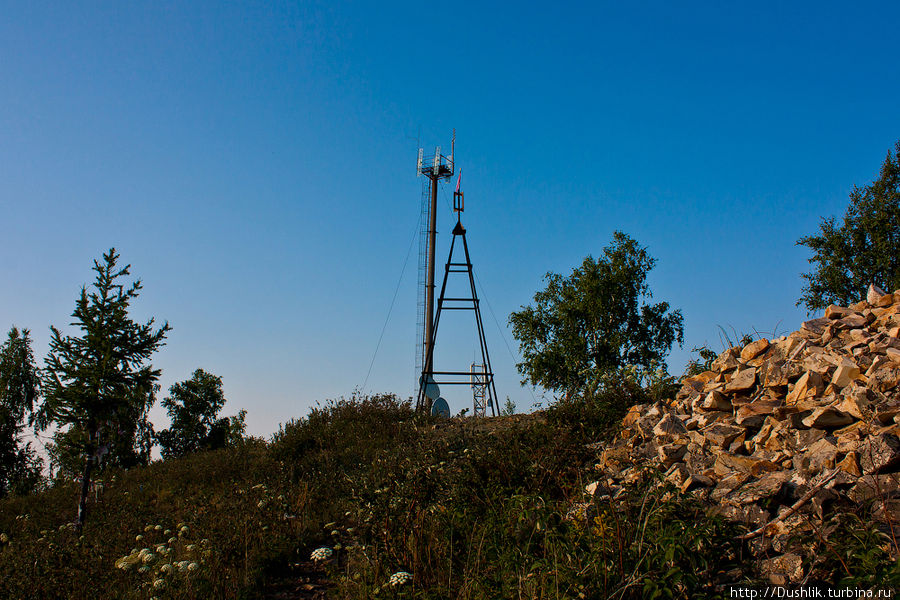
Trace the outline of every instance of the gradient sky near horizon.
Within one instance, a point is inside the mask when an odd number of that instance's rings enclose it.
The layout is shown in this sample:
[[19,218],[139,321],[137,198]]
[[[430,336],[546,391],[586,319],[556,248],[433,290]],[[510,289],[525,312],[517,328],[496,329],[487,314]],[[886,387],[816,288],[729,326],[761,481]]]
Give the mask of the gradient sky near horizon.
[[[843,215],[852,186],[869,184],[900,135],[900,74],[895,46],[900,4],[893,2],[802,2],[379,3],[376,2],[0,2],[0,329],[30,327],[40,361],[47,352],[49,325],[66,326],[81,286],[92,282],[92,261],[114,245],[145,286],[132,315],[166,321],[174,328],[153,363],[162,369],[163,392],[199,367],[224,377],[228,415],[246,407],[249,433],[266,436],[319,401],[362,391],[414,393],[417,234],[422,181],[414,176],[417,146],[447,148],[456,128],[456,159],[463,172],[469,247],[486,304],[485,325],[499,392],[526,411],[542,394],[520,386],[508,314],[531,301],[547,271],[569,273],[588,254],[598,256],[618,229],[637,239],[658,261],[649,281],[655,297],[683,310],[686,342],[670,354],[670,371],[680,374],[694,345],[721,349],[720,332],[786,333],[798,328],[806,312],[795,306],[810,253],[795,240],[816,232],[822,216]],[[442,324],[447,367],[468,366],[478,342],[463,317],[458,325]],[[448,184],[440,193],[438,264],[445,262],[452,227]],[[397,296],[374,364],[372,358],[396,290]],[[448,398],[455,413],[470,403],[465,395]],[[168,423],[159,405],[151,416],[159,429]]]

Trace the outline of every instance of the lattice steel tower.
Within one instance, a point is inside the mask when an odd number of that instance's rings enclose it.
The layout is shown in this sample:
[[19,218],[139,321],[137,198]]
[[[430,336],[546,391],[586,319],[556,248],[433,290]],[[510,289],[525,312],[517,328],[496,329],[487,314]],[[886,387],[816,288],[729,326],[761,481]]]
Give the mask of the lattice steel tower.
[[[473,391],[474,416],[486,416],[487,408],[496,416],[497,396],[489,354],[486,342],[471,260],[466,239],[466,230],[461,223],[461,214],[464,210],[464,193],[460,190],[461,176],[454,193],[453,209],[457,217],[436,311],[434,313],[434,267],[437,185],[440,180],[451,177],[454,171],[453,150],[449,159],[440,155],[440,148],[426,162],[420,149],[418,171],[430,179],[431,202],[429,217],[427,278],[424,317],[425,324],[423,340],[422,366],[417,397],[417,409],[430,411],[432,402],[437,399],[440,385],[470,385]],[[434,366],[434,347],[441,316],[443,310],[473,310],[475,317],[481,354],[481,364],[471,364],[469,371],[435,371]],[[464,273],[468,275],[470,296],[446,297],[447,284],[450,273]],[[465,262],[454,262],[454,252],[460,238]]]

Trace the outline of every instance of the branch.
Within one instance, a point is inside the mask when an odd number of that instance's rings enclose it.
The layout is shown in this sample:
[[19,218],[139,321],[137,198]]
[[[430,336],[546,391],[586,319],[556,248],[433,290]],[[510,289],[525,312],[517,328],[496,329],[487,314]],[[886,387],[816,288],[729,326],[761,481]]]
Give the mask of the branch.
[[792,515],[807,502],[824,486],[836,477],[841,470],[836,468],[830,475],[821,482],[812,488],[788,509],[780,514],[778,516],[754,531],[738,536],[737,539],[742,540],[748,540],[756,538],[763,534],[767,528],[787,518]]

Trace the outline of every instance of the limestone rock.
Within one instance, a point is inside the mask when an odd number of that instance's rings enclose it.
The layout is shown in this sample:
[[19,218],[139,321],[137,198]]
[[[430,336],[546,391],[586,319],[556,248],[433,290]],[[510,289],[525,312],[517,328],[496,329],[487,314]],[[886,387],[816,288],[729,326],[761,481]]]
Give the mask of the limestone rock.
[[681,444],[674,443],[658,446],[658,456],[662,464],[667,468],[676,463],[680,462],[687,452],[687,444]]
[[814,371],[807,371],[798,379],[793,388],[788,394],[785,403],[788,405],[796,405],[801,401],[821,394],[824,389],[824,382],[820,374]]
[[866,299],[869,304],[873,305],[877,305],[881,298],[887,295],[887,293],[874,284],[870,284],[867,293]]
[[819,429],[829,429],[842,427],[850,424],[854,422],[854,417],[842,412],[831,406],[826,406],[815,410],[810,416],[802,419],[802,423],[808,427]]
[[653,429],[653,434],[658,437],[667,438],[682,436],[687,436],[687,430],[682,420],[672,414],[666,414],[656,425]]
[[803,580],[804,575],[803,568],[803,561],[801,557],[794,553],[788,553],[765,560],[761,562],[761,569],[767,576],[770,583],[780,586],[784,586],[790,583],[797,583]]
[[732,411],[732,404],[726,395],[714,389],[707,394],[699,405],[701,409],[709,411]]
[[900,470],[900,438],[891,434],[883,434],[879,435],[871,435],[859,445],[859,464],[864,474],[874,474],[893,473]]
[[744,433],[744,428],[722,423],[712,425],[702,431],[703,436],[711,442],[720,448],[727,448],[740,434]]
[[756,477],[764,473],[769,472],[776,471],[780,469],[778,465],[770,461],[749,456],[744,456],[726,452],[722,452],[717,456],[713,467],[716,473],[724,476],[736,472],[744,473]]
[[764,352],[769,348],[770,344],[768,340],[764,338],[762,338],[746,345],[740,353],[741,360],[748,361],[755,358]]
[[753,388],[756,383],[756,379],[757,369],[750,367],[737,372],[728,383],[726,386],[726,392],[736,392],[745,391]]
[[822,317],[822,318],[813,319],[802,323],[801,328],[819,335],[823,334],[826,328],[831,325],[831,319]]
[[771,498],[780,495],[784,489],[787,479],[786,473],[782,472],[773,472],[764,475],[758,479],[749,482],[737,489],[729,495],[729,499],[739,505],[744,505],[758,502],[763,499]]

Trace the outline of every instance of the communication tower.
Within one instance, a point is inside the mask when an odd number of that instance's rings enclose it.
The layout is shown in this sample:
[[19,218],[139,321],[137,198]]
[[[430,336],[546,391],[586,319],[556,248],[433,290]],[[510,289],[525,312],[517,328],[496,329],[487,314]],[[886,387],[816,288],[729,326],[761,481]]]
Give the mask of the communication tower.
[[[466,230],[461,223],[461,214],[464,210],[464,193],[460,190],[461,174],[453,196],[453,208],[457,216],[436,311],[434,313],[434,264],[436,216],[436,191],[439,180],[453,175],[453,150],[447,164],[437,149],[429,164],[424,159],[420,150],[418,172],[429,177],[431,196],[428,237],[429,243],[424,316],[425,326],[421,373],[417,398],[417,409],[431,411],[433,402],[439,400],[439,385],[470,385],[473,391],[474,415],[484,417],[488,407],[496,417],[497,395],[483,325],[472,265],[466,238]],[[482,363],[471,365],[468,371],[435,371],[434,366],[434,346],[443,310],[469,310],[474,311]],[[465,273],[468,277],[470,296],[446,297],[448,277],[452,273]],[[464,255],[464,263],[459,259],[454,263],[454,253],[459,238]]]

